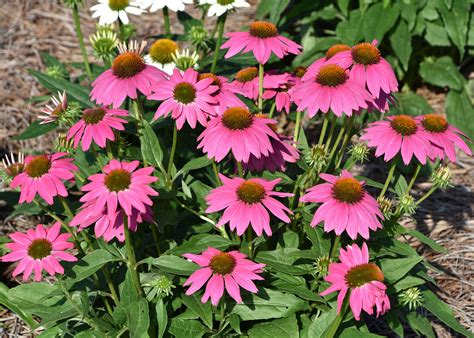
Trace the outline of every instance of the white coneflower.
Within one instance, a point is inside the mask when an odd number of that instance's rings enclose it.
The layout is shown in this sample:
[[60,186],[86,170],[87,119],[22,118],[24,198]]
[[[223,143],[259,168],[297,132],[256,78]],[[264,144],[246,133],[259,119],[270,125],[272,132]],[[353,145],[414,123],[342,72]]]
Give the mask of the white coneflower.
[[147,9],[148,7],[150,12],[155,12],[166,7],[175,12],[180,11],[184,11],[185,9],[185,4],[193,4],[193,0],[140,0],[140,5],[142,9]]
[[149,50],[149,52],[144,58],[146,63],[155,67],[161,70],[170,75],[172,74],[176,66],[173,60],[173,56],[179,49],[178,45],[173,40],[167,39],[159,39],[153,43]]
[[53,123],[57,121],[61,114],[65,112],[68,106],[67,99],[65,90],[62,93],[58,92],[58,97],[52,96],[51,101],[52,105],[48,105],[43,109],[37,119],[43,120],[39,124],[44,124]]
[[245,0],[199,0],[199,5],[206,5],[204,4],[210,5],[208,12],[208,16],[220,16],[227,12],[232,10],[236,8],[249,7],[251,5]]
[[140,8],[140,1],[118,0],[98,0],[98,4],[93,6],[90,8],[93,12],[92,17],[95,18],[100,17],[99,22],[100,25],[111,24],[119,19],[123,23],[128,25],[129,21],[127,13],[135,15],[140,15],[145,11]]

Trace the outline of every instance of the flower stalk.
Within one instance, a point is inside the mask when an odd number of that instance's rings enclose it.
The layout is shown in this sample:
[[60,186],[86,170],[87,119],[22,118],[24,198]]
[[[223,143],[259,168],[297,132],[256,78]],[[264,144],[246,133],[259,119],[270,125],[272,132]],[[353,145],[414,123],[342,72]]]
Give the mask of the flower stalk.
[[78,40],[83,60],[86,74],[89,80],[91,81],[92,79],[92,74],[88,58],[87,52],[85,47],[83,35],[81,27],[80,19],[78,9],[77,3],[74,3],[72,7],[73,20],[74,22],[76,33]]
[[225,24],[227,14],[222,14],[218,19],[216,24],[217,30],[217,34],[218,34],[212,63],[210,71],[212,73],[214,73],[216,68],[220,49],[222,42]]

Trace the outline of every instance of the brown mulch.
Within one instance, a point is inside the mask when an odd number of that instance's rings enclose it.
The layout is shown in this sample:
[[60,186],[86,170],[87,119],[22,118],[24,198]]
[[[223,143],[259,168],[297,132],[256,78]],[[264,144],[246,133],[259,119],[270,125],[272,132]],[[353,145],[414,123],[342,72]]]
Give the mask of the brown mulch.
[[[41,151],[50,148],[55,135],[47,135],[34,140],[14,141],[12,137],[18,135],[34,120],[45,102],[29,103],[28,98],[48,93],[27,72],[28,68],[44,70],[45,66],[41,63],[40,52],[47,52],[68,63],[82,61],[75,34],[70,9],[59,5],[57,1],[1,0],[0,5],[0,87],[0,158],[3,151]],[[441,274],[434,274],[440,288],[438,294],[452,306],[458,319],[470,330],[474,330],[474,240],[474,200],[473,196],[474,178],[474,159],[462,155],[459,163],[452,166],[454,177],[454,187],[437,193],[422,204],[417,215],[416,224],[410,221],[409,226],[415,227],[448,249],[449,253],[445,255],[438,255],[423,247],[413,243],[427,258],[433,264],[445,272]],[[19,318],[10,312],[0,308],[0,337],[27,337],[32,336]],[[138,39],[163,32],[163,28],[160,13],[129,17],[137,25]],[[226,30],[237,30],[254,17],[255,6],[249,9],[243,10],[231,16],[226,26]],[[27,217],[18,217],[8,222],[1,222],[4,217],[0,206],[0,233],[8,233],[15,229],[28,227],[33,220]],[[445,97],[444,93],[435,93],[426,88],[422,88],[417,91],[426,98],[438,113],[443,113]],[[81,18],[85,38],[95,31],[95,23],[91,18],[88,9],[95,1],[87,0],[81,12]],[[435,327],[438,336],[447,337],[454,335],[439,325]],[[180,32],[182,28],[177,22],[175,14],[171,13],[174,32]],[[212,18],[207,20],[210,30],[216,20]],[[416,188],[425,190],[429,187],[425,184],[421,184]],[[89,41],[85,41],[91,55]],[[254,5],[258,0],[249,1]],[[190,15],[198,13],[193,10]]]

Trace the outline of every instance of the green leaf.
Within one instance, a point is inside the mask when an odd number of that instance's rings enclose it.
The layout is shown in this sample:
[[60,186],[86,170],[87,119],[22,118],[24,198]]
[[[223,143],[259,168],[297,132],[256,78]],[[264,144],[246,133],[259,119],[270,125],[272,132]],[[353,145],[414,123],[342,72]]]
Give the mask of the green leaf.
[[155,259],[151,257],[145,259],[140,262],[143,263],[147,263],[160,268],[164,272],[170,273],[178,275],[188,276],[198,269],[200,267],[196,264],[188,261],[180,257],[172,255],[163,255]]
[[101,268],[101,267],[110,262],[118,261],[118,258],[114,257],[112,254],[107,251],[102,249],[98,249],[88,254],[78,261],[73,264],[71,269],[66,273],[66,278],[58,282],[71,286],[76,283],[87,278],[92,275]]
[[294,314],[289,317],[275,320],[255,325],[248,332],[249,338],[266,338],[264,337],[273,338],[277,337],[280,338],[298,338],[299,334],[297,321]]
[[439,25],[435,23],[427,22],[426,25],[426,33],[425,38],[430,45],[435,46],[439,46],[446,47],[451,45],[451,43],[444,27]]
[[239,316],[235,314],[231,314],[229,317],[229,323],[234,330],[239,334],[242,334],[240,327],[240,318]]
[[412,92],[403,92],[401,93],[394,93],[395,98],[397,99],[398,103],[397,109],[400,114],[415,115],[421,115],[429,113],[433,111],[432,107],[430,106],[424,98]]
[[203,251],[209,247],[212,247],[221,250],[225,250],[230,246],[237,243],[230,241],[230,240],[218,235],[200,234],[191,237],[191,239],[176,247],[167,252],[176,255],[181,255],[185,253],[199,253]]
[[168,320],[168,315],[167,311],[166,306],[163,301],[164,300],[160,298],[157,303],[156,306],[157,319],[158,327],[158,338],[162,338],[166,332],[167,328]]
[[400,12],[400,8],[396,3],[392,6],[384,8],[383,3],[379,2],[373,5],[369,8],[365,14],[364,21],[364,35],[366,40],[370,42],[374,39],[376,39],[381,42],[385,34],[393,27],[397,20],[399,16]]
[[40,124],[36,121],[33,121],[21,134],[13,138],[16,140],[24,140],[38,137],[56,129],[58,125],[52,123],[48,124]]
[[455,91],[450,91],[447,96],[445,105],[445,109],[448,121],[459,128],[461,128],[471,139],[474,138],[474,125],[472,122],[472,116],[474,116],[474,108],[468,95],[465,91],[459,93]]
[[442,253],[447,253],[448,251],[443,247],[433,240],[422,233],[416,230],[412,229],[407,229],[406,233],[414,237],[424,244],[428,245],[430,248],[437,252]]
[[336,32],[337,36],[341,39],[341,42],[349,45],[353,45],[359,42],[364,36],[363,29],[365,16],[359,8],[350,12],[348,21],[340,21],[336,28]]
[[368,332],[363,332],[354,327],[349,327],[351,328],[347,328],[342,331],[339,337],[342,338],[371,338],[384,337],[379,335]]
[[16,304],[15,304],[13,300],[9,299],[8,292],[8,288],[5,284],[1,283],[0,284],[0,304],[4,306],[14,312],[26,323],[27,323],[30,328],[35,328],[38,324],[33,317],[29,314],[23,311],[22,307]]
[[308,337],[314,338],[318,338],[322,337],[323,334],[327,327],[329,327],[331,324],[335,319],[337,315],[336,311],[337,311],[336,307],[335,307],[330,310],[322,313],[318,316],[320,317],[315,318],[309,327],[308,332]]
[[[303,275],[311,272],[312,266],[311,264],[296,264],[300,259],[297,255],[300,250],[292,248],[286,248],[284,249],[279,249],[271,251],[260,251],[257,255],[255,259],[257,262],[263,263],[279,271],[284,272],[290,274],[299,275]],[[296,253],[295,255],[291,255],[292,253]]]
[[429,83],[440,87],[444,87],[446,86],[452,89],[459,90],[463,88],[464,81],[463,77],[454,63],[450,56],[444,56],[435,60],[427,60],[423,61],[420,65],[420,75],[423,79],[425,81]]
[[129,304],[127,308],[127,316],[129,333],[131,338],[140,338],[149,337],[148,333],[148,329],[150,324],[149,312],[148,301],[144,298],[140,298],[140,299]]
[[144,161],[153,165],[160,169],[163,172],[165,172],[162,162],[163,160],[163,152],[160,143],[156,134],[150,125],[147,121],[143,119],[142,121],[143,125],[142,134],[140,137],[141,145],[141,150]]
[[323,237],[324,233],[321,227],[312,227],[308,224],[304,224],[304,230],[312,244],[312,248],[316,250],[318,256],[321,256],[329,252],[329,251],[331,247],[331,242],[329,238],[325,238]]
[[424,317],[422,317],[419,313],[415,312],[408,312],[405,317],[407,322],[412,329],[421,336],[429,338],[435,338],[435,335],[433,331],[432,326],[429,320]]
[[272,274],[277,278],[270,284],[273,286],[282,291],[288,292],[296,295],[304,299],[312,301],[321,302],[325,302],[323,298],[316,293],[308,289],[306,282],[304,278],[276,272],[278,273]]
[[280,21],[281,17],[281,13],[283,12],[290,2],[290,0],[272,0],[272,5],[270,11],[270,21],[276,24]]
[[195,294],[190,296],[184,295],[181,298],[182,302],[196,315],[203,320],[204,324],[210,328],[208,329],[212,329],[213,323],[213,319],[212,310],[210,302],[204,303],[201,302],[199,297]]
[[411,35],[408,27],[404,20],[400,20],[398,25],[394,32],[390,37],[391,45],[396,55],[402,64],[405,71],[407,70],[410,58],[412,52]]
[[192,160],[187,163],[178,171],[173,179],[173,180],[180,176],[181,175],[189,172],[190,171],[200,169],[206,167],[210,165],[212,161],[206,156],[201,156],[203,157],[196,158]]
[[32,69],[29,69],[28,72],[32,75],[44,86],[52,93],[66,91],[68,98],[74,100],[87,107],[93,107],[94,105],[89,99],[89,90],[87,87],[72,83],[67,80],[63,79],[57,79]]
[[454,0],[451,9],[448,8],[443,0],[436,0],[435,2],[444,24],[449,37],[458,48],[461,58],[464,56],[465,47],[467,43],[467,36],[469,19],[471,11],[470,7],[471,5],[469,1],[461,0]]
[[424,280],[420,278],[408,275],[404,278],[400,280],[396,283],[395,282],[394,287],[397,292],[406,289],[416,286],[420,285],[425,284],[425,280]]
[[8,216],[6,220],[12,219],[18,215],[23,215],[30,216],[37,215],[41,214],[42,210],[41,211],[40,207],[33,203],[25,203],[21,204],[18,204],[14,206],[14,211]]
[[456,319],[451,308],[437,297],[432,291],[428,290],[423,290],[422,294],[424,298],[424,302],[423,306],[444,323],[454,330],[458,332],[467,337],[472,336],[472,334],[463,327]]
[[189,338],[202,337],[207,331],[205,327],[197,320],[189,320],[177,319],[173,318],[170,325],[169,332],[177,338]]
[[305,301],[293,295],[279,292],[264,288],[261,288],[257,294],[247,293],[243,293],[243,303],[241,304],[230,303],[228,306],[233,306],[231,313],[239,315],[243,321],[252,320],[256,320],[287,317],[291,314],[308,307]]
[[385,279],[391,283],[395,283],[408,273],[415,265],[422,261],[423,258],[420,256],[411,256],[411,257],[396,259],[384,259],[380,260],[380,265],[385,278]]
[[349,6],[350,0],[337,0],[337,5],[340,10],[341,11],[343,15],[347,17],[349,9]]

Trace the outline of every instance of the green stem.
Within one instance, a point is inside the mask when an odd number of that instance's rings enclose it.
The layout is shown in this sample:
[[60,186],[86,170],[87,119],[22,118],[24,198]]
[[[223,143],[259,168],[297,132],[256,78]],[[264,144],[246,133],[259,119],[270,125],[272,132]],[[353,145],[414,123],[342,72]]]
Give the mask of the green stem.
[[412,178],[408,185],[405,193],[408,194],[410,193],[410,191],[414,184],[418,176],[422,166],[420,163],[418,163],[416,168],[415,173],[414,173]]
[[337,250],[339,246],[340,240],[340,236],[336,236],[332,247],[329,258],[331,259],[335,257]]
[[326,151],[328,151],[330,147],[332,140],[335,128],[337,124],[337,117],[333,114],[330,119],[331,119],[330,124],[331,122],[331,125],[327,139],[325,143],[325,147]]
[[222,14],[218,19],[216,25],[217,25],[218,35],[215,49],[213,59],[212,65],[210,71],[212,73],[214,73],[217,64],[219,53],[220,48],[222,44],[222,42],[224,30],[227,14]]
[[59,199],[66,213],[66,214],[69,218],[71,221],[74,217],[74,215],[70,207],[68,202],[64,197],[60,196],[59,195]]
[[175,202],[181,207],[191,213],[195,215],[201,219],[215,226],[216,226],[216,223],[211,219],[207,217],[202,215],[198,212],[187,206],[179,200],[176,198],[175,197]]
[[219,176],[219,171],[215,159],[213,159],[212,162],[213,171],[215,176],[216,181],[216,185],[221,185],[222,183]]
[[264,66],[263,64],[259,64],[259,90],[258,105],[258,109],[259,113],[263,113],[263,91],[264,73]]
[[393,160],[387,177],[382,190],[379,195],[379,198],[383,197],[388,189],[390,182],[393,177],[396,166],[396,160]]
[[171,172],[173,165],[176,150],[177,142],[177,134],[178,132],[177,127],[175,122],[173,132],[172,146],[168,165],[167,174],[170,180],[171,180]]
[[124,228],[125,242],[127,254],[127,264],[130,271],[131,272],[132,282],[135,286],[140,297],[143,293],[143,291],[140,283],[138,274],[134,248],[133,245],[130,232],[128,225],[128,217],[123,210],[122,213],[124,225],[123,226]]
[[152,235],[154,239],[155,243],[155,248],[156,246],[158,256],[162,255],[161,254],[161,250],[159,244],[159,238],[158,231],[155,226],[154,224],[150,224],[150,226],[152,231]]
[[322,145],[324,140],[328,124],[329,120],[329,113],[326,113],[324,116],[324,118],[322,128],[318,142],[318,145]]
[[110,141],[106,141],[106,149],[107,155],[109,159],[110,160],[114,159],[114,157]]
[[272,118],[276,107],[276,102],[274,101],[272,105],[269,113],[268,118]]
[[337,159],[336,168],[339,168],[341,164],[344,154],[344,152],[347,146],[352,135],[352,130],[354,122],[355,117],[356,116],[352,115],[349,120],[349,126],[348,124],[347,132],[344,138],[341,149],[340,153],[338,155]]
[[298,139],[300,130],[300,126],[302,117],[302,113],[301,111],[297,111],[296,121],[295,125],[294,134],[294,142],[298,142]]
[[168,38],[171,37],[171,31],[170,24],[169,11],[167,6],[166,5],[163,9],[164,25],[165,33]]
[[434,185],[428,192],[417,201],[416,202],[415,204],[418,206],[420,204],[425,200],[433,193],[437,190],[438,186],[436,185]]
[[237,165],[237,166],[239,177],[243,178],[244,176],[242,162],[238,161],[236,161]]
[[111,293],[112,298],[114,301],[117,306],[119,303],[119,298],[115,288],[115,286],[111,277],[109,270],[105,267],[100,270],[103,272],[107,284]]
[[340,312],[335,319],[328,328],[324,331],[323,336],[326,338],[331,338],[335,337],[338,329],[344,317],[349,305],[349,293],[345,298]]
[[83,35],[81,27],[80,19],[77,4],[74,4],[72,8],[73,18],[74,23],[78,40],[84,64],[86,74],[90,81],[91,79],[92,81],[92,74],[88,58],[87,52],[85,47]]
[[348,122],[346,120],[340,130],[333,146],[332,147],[331,151],[328,158],[328,164],[325,170],[326,171],[329,167],[331,164],[333,158],[341,140],[346,130]]
[[252,259],[253,257],[253,238],[252,227],[249,226],[247,229],[247,234],[248,252],[249,258]]

